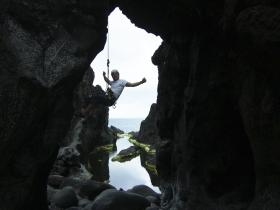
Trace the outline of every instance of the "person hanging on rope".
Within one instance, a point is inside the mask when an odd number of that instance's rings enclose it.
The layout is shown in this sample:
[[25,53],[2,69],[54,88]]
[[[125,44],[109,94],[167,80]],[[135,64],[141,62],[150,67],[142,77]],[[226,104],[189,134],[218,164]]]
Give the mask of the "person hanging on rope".
[[111,75],[113,79],[113,81],[110,81],[106,76],[106,74],[107,73],[103,72],[103,77],[106,83],[112,87],[110,88],[108,88],[107,92],[109,103],[110,107],[111,106],[110,104],[114,105],[117,100],[120,96],[122,92],[125,87],[135,87],[140,85],[146,82],[146,78],[143,78],[141,81],[133,83],[127,81],[119,78],[120,76],[118,70],[115,69],[111,71]]
[[140,85],[146,82],[146,78],[143,78],[141,81],[133,83],[127,81],[119,78],[120,74],[119,74],[118,70],[115,69],[111,71],[111,75],[114,81],[110,81],[107,76],[105,72],[103,72],[103,77],[105,81],[112,88],[107,88],[106,94],[105,95],[101,95],[95,96],[90,101],[87,107],[82,109],[81,111],[82,115],[87,116],[85,115],[90,115],[91,112],[96,104],[101,104],[105,106],[111,106],[115,105],[116,102],[118,98],[119,98],[125,87],[135,87]]

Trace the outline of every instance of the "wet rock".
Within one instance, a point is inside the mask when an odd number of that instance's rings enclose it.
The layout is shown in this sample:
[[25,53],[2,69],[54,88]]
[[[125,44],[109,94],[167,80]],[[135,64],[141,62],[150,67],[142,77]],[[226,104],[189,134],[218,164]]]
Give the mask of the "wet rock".
[[126,191],[129,192],[130,192],[138,194],[144,196],[144,197],[151,196],[158,198],[159,198],[160,194],[157,193],[149,187],[145,185],[139,185],[135,186],[132,188]]
[[144,210],[160,210],[160,207],[155,206],[153,207],[148,207]]
[[67,210],[83,210],[83,208],[81,207],[71,207],[69,208],[65,209]]
[[77,191],[79,190],[83,182],[82,180],[75,178],[68,177],[64,179],[60,186],[61,190],[62,189],[66,187],[71,187]]
[[130,147],[119,152],[116,156],[112,158],[112,161],[124,162],[129,161],[134,158],[138,156],[140,154],[140,150],[136,147],[134,146],[130,146]]
[[79,191],[79,195],[82,197],[87,198],[90,200],[94,200],[99,194],[105,190],[110,189],[114,189],[116,188],[111,185],[106,183],[94,181],[95,180],[88,180],[84,182],[83,182]]
[[154,204],[158,206],[160,205],[160,198],[159,197],[151,196],[152,195],[144,197],[152,204]]
[[111,129],[113,133],[118,134],[122,134],[125,132],[120,129],[116,127],[111,125],[110,128]]
[[97,197],[96,198],[92,204],[91,209],[92,210],[117,210],[115,209],[122,210],[140,210],[144,209],[150,205],[150,202],[142,196],[139,195],[134,193],[130,193],[123,191],[119,191],[110,189],[103,192]]
[[47,188],[47,199],[50,204],[52,200],[54,195],[60,190],[55,189],[48,185]]
[[58,175],[50,175],[48,178],[48,184],[53,187],[55,188],[59,188],[62,182],[64,181],[65,177]]
[[80,158],[79,157],[80,155],[78,151],[73,147],[69,146],[70,147],[65,147],[61,148],[57,157],[57,159],[53,167],[51,174],[54,174],[62,176],[68,176],[72,175],[79,174],[81,166]]
[[141,123],[139,132],[136,139],[140,142],[146,144],[152,145],[154,149],[157,145],[160,142],[160,138],[158,133],[158,129],[156,124],[157,120],[157,106],[155,103],[151,105],[149,113],[147,117]]
[[130,134],[132,139],[138,139],[139,131],[132,131],[128,133]]
[[92,210],[92,202],[90,203],[83,208],[83,210]]
[[87,199],[83,198],[84,199],[79,199],[79,205],[78,203],[79,206],[84,208],[85,207],[89,204],[91,203],[91,201]]
[[52,201],[57,207],[63,208],[67,208],[75,206],[78,206],[78,199],[73,188],[71,187],[64,187],[63,189],[54,194]]
[[160,179],[158,175],[158,172],[156,164],[156,157],[155,153],[151,153],[141,152],[140,156],[141,164],[146,170],[150,176],[151,182],[154,186],[159,186],[160,183]]
[[108,180],[109,178],[109,153],[108,151],[100,150],[96,150],[98,147],[97,148],[93,150],[87,158],[89,160],[87,160],[89,164],[87,168],[92,174],[92,179],[102,182]]

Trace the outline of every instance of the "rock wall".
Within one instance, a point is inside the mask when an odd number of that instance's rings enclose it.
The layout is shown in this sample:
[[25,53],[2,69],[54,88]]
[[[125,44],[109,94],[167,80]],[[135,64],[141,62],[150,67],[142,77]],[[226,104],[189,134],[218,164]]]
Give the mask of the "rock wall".
[[[100,164],[100,159],[96,153],[96,149],[99,147],[104,147],[112,150],[116,143],[117,136],[115,132],[110,128],[108,128],[109,114],[109,108],[101,104],[97,104],[93,103],[97,97],[104,97],[105,93],[100,86],[93,86],[94,74],[93,70],[89,68],[84,75],[82,82],[78,85],[74,92],[74,115],[71,121],[71,126],[65,139],[63,146],[72,147],[78,152],[81,163],[85,165],[86,169],[90,171],[93,175],[98,173],[95,169],[97,166],[96,162]],[[104,180],[108,180],[109,173],[108,164],[103,164],[100,170],[102,171],[102,167],[107,168],[106,177],[108,177]],[[106,151],[106,155],[109,157],[108,151]],[[96,160],[93,159],[96,157]]]
[[74,88],[82,78],[83,74],[97,53],[102,50],[106,39],[106,30],[108,9],[107,2],[93,1],[41,1],[28,0],[26,1],[14,0],[10,1],[1,1],[0,30],[0,110],[0,151],[2,155],[0,173],[0,209],[6,210],[47,209],[46,188],[48,174],[56,157],[59,146],[68,129],[73,112],[72,101]]
[[162,186],[164,190],[163,209],[199,209],[203,210],[220,209],[276,209],[280,207],[279,198],[279,145],[277,140],[279,136],[278,104],[279,100],[278,69],[280,64],[278,60],[280,35],[279,31],[280,5],[277,1],[255,0],[240,1],[236,0],[214,1],[132,1],[119,0],[117,3],[121,9],[136,25],[162,37],[164,41],[153,57],[153,62],[159,67],[159,75],[158,96],[157,100],[158,110],[157,122],[161,143],[157,153],[158,170],[162,178]]
[[156,105],[155,103],[151,105],[149,113],[147,117],[141,122],[140,129],[137,135],[135,136],[139,142],[146,144],[153,145],[151,146],[156,147],[160,140],[159,135],[158,137],[157,120],[157,103]]

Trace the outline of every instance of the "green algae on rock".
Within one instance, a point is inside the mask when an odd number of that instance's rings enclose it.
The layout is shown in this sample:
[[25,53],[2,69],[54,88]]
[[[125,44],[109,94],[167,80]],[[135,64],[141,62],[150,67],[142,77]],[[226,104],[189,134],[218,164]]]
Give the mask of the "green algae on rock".
[[134,158],[138,156],[140,153],[140,151],[137,147],[133,146],[132,146],[130,147],[119,152],[120,153],[116,155],[116,156],[112,158],[112,161],[124,162],[129,161]]
[[148,162],[149,161],[145,161],[145,166],[146,170],[150,170],[149,171],[157,176],[158,176],[158,171],[157,173],[156,165],[153,164]]
[[136,146],[137,147],[138,147],[146,152],[150,154],[154,154],[156,153],[155,149],[153,149],[152,150],[151,145],[141,143],[134,139],[130,138],[129,137],[129,142]]
[[95,152],[104,151],[108,151],[109,152],[113,150],[113,144],[106,144],[108,145],[103,145],[95,148],[94,151]]

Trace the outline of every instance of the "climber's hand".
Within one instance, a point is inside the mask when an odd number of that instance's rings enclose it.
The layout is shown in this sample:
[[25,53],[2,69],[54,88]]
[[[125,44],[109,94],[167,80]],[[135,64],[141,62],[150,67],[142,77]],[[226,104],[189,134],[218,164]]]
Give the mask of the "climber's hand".
[[147,81],[145,77],[142,79],[142,83],[145,83]]

